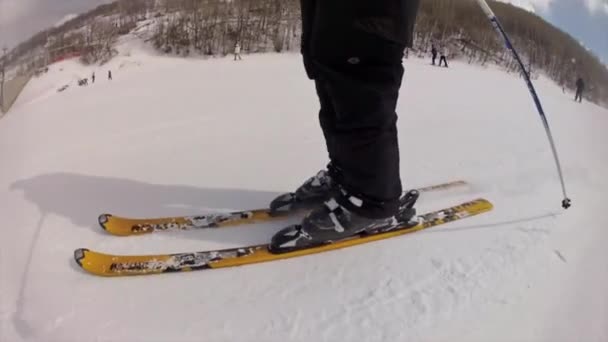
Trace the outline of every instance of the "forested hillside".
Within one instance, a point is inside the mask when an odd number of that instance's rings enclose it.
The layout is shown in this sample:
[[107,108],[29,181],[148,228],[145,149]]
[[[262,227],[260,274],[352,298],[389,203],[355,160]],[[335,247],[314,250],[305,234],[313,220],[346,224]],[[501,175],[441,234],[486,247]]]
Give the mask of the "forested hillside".
[[[237,40],[246,53],[295,51],[299,49],[300,25],[299,0],[234,0],[229,2],[220,0],[120,0],[96,8],[61,25],[39,33],[17,47],[9,55],[9,62],[21,65],[21,71],[33,70],[67,56],[78,55],[84,63],[103,62],[113,57],[113,45],[119,36],[132,31],[163,53],[185,56],[192,55],[223,55],[231,53]],[[489,1],[534,77],[541,71],[566,89],[572,89],[577,78],[582,77],[587,85],[587,98],[597,103],[608,105],[608,69],[600,60],[571,37],[534,14],[505,3]],[[479,8],[473,0],[422,0],[416,27],[416,39],[410,52],[422,57],[428,54],[432,45],[447,48],[451,59],[462,59],[472,63],[496,63],[511,71],[518,71],[517,67]]]

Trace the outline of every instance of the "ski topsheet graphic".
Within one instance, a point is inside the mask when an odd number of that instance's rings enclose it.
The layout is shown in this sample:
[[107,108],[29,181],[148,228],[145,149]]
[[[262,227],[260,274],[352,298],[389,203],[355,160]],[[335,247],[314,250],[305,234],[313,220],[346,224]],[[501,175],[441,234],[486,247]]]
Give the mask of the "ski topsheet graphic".
[[[285,218],[289,213],[278,215],[272,215],[268,209],[256,209],[227,213],[218,213],[194,216],[169,217],[161,218],[131,218],[115,216],[111,214],[104,214],[100,215],[98,221],[102,228],[112,235],[122,236],[139,235],[158,231],[185,230],[215,228],[233,226],[243,224],[248,224],[268,222],[279,219]],[[459,180],[416,189],[422,193],[453,189],[454,188],[463,187],[468,185],[465,181]]]
[[86,271],[96,275],[105,276],[123,276],[157,274],[171,272],[190,271],[237,266],[271,261],[319,253],[343,248],[394,237],[423,230],[483,213],[492,210],[493,205],[483,198],[471,201],[418,216],[418,224],[414,226],[406,224],[386,232],[370,233],[365,233],[341,240],[327,243],[319,246],[300,249],[278,254],[272,253],[268,244],[210,251],[152,255],[115,255],[105,254],[83,248],[74,251],[74,257],[77,263]]

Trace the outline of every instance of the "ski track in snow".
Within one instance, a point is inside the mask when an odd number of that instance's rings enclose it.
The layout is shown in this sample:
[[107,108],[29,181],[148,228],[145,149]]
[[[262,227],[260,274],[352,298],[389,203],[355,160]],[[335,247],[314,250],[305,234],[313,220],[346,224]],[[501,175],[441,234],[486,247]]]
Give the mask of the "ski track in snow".
[[[452,61],[449,69],[431,68],[426,60],[408,59],[399,106],[399,134],[404,186],[422,186],[462,178],[472,183],[468,188],[422,195],[417,209],[423,212],[478,197],[489,198],[495,205],[493,212],[419,233],[319,255],[222,270],[119,279],[98,278],[84,273],[72,261],[72,251],[80,246],[121,254],[195,251],[266,242],[275,231],[296,219],[265,225],[195,232],[162,233],[133,238],[109,237],[96,225],[97,215],[104,212],[128,216],[174,216],[263,207],[277,194],[293,189],[327,162],[316,113],[318,109],[312,83],[305,78],[298,54],[246,56],[245,61],[180,59],[157,56],[130,41],[120,47],[122,54],[103,68],[82,66],[71,60],[53,65],[47,74],[30,82],[11,112],[0,121],[0,153],[5,167],[0,168],[0,201],[6,226],[1,232],[0,315],[1,341],[361,341],[526,341],[608,341],[608,259],[605,249],[607,219],[601,215],[608,190],[607,111],[591,104],[575,104],[570,95],[543,78],[535,82],[555,137],[573,207],[565,212],[559,206],[561,193],[547,140],[523,80],[493,68],[482,68]],[[78,77],[88,77],[96,70],[96,84],[79,88],[71,83]],[[105,80],[105,69],[113,69],[114,81]],[[60,94],[55,89],[68,83],[72,85]]]

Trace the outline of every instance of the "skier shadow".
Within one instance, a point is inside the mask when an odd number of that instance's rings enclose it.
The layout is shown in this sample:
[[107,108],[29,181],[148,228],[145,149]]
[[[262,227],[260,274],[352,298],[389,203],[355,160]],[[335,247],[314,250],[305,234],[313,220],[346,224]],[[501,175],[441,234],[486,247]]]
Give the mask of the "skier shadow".
[[[17,333],[24,339],[31,339],[39,336],[42,330],[25,317],[26,299],[25,293],[27,284],[30,284],[30,268],[47,217],[52,214],[67,218],[76,226],[91,229],[104,236],[108,236],[97,223],[98,214],[105,213],[135,217],[156,217],[205,214],[209,212],[228,211],[267,207],[269,202],[279,194],[271,192],[236,189],[214,189],[177,185],[160,185],[125,179],[84,175],[69,173],[50,173],[14,182],[10,187],[10,191],[21,191],[25,199],[35,204],[41,213],[36,225],[31,229],[34,233],[26,259],[26,264],[21,277],[21,284],[16,305],[16,311],[12,316],[13,325]],[[212,229],[188,232],[175,232],[186,237],[232,244],[239,246],[256,242],[268,241],[270,235],[282,227],[287,221],[278,221],[280,223],[263,225],[257,229]],[[74,263],[70,255],[70,267],[81,271]],[[173,234],[166,231],[167,236]]]
[[[269,202],[279,193],[265,191],[215,188],[199,188],[190,186],[153,184],[133,180],[68,173],[50,173],[18,181],[9,186],[12,191],[22,191],[26,199],[36,204],[43,215],[54,214],[67,218],[76,226],[89,228],[102,235],[108,236],[99,225],[97,221],[99,215],[105,213],[136,218],[141,217],[160,217],[204,214],[214,212],[225,212],[268,207]],[[265,224],[256,229],[213,229],[184,232],[162,232],[169,236],[176,234],[186,237],[238,245],[249,244],[253,240],[266,241],[273,232],[278,230],[277,224]],[[281,228],[288,221],[279,221]]]

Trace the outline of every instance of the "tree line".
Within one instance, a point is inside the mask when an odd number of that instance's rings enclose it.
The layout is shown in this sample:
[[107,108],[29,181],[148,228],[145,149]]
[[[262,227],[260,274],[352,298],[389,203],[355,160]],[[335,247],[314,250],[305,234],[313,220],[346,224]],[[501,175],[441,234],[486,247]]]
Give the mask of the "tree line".
[[[28,67],[32,68],[51,61],[57,56],[77,52],[85,63],[103,62],[114,56],[113,46],[119,36],[131,32],[143,19],[149,22],[141,36],[163,53],[185,56],[193,54],[212,55],[226,55],[233,51],[235,44],[239,42],[243,50],[249,53],[295,51],[299,50],[300,34],[300,0],[120,0],[96,8],[61,25],[41,32],[16,47],[9,56],[14,62],[36,50],[38,58],[30,58]],[[608,70],[598,58],[584,48],[572,37],[532,13],[506,3],[490,1],[490,5],[500,20],[526,65],[527,72],[534,76],[542,72],[566,89],[573,89],[576,78],[582,77],[587,85],[587,95],[591,101],[608,105]],[[420,56],[427,56],[433,44],[450,48],[450,57],[477,64],[495,63],[509,71],[520,72],[517,65],[474,0],[422,0],[417,22],[414,43],[411,52]]]

